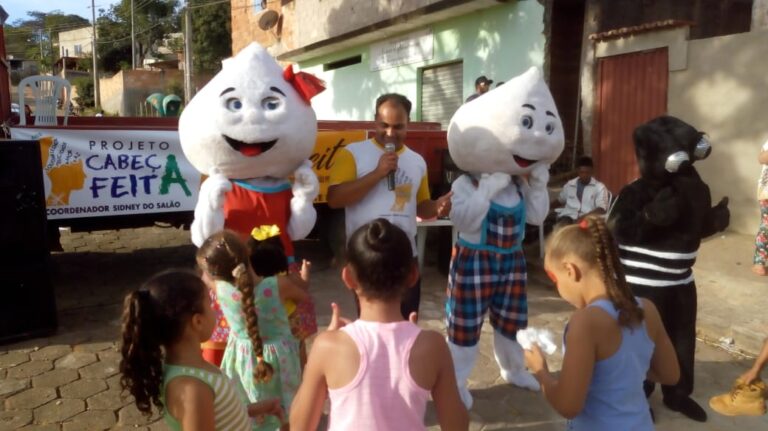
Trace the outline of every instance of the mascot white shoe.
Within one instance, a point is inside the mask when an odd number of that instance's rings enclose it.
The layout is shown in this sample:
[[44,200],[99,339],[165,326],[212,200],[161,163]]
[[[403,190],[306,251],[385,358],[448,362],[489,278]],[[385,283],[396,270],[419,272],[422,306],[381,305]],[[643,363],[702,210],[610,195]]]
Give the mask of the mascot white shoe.
[[209,176],[202,185],[191,228],[192,242],[198,246],[210,235],[224,228],[232,229],[246,238],[255,226],[276,225],[280,228],[282,242],[289,257],[293,256],[292,240],[303,239],[315,225],[316,213],[312,204],[319,191],[318,181],[308,159],[315,145],[317,121],[309,99],[325,88],[317,78],[302,72],[294,73],[290,65],[284,71],[269,54],[255,42],[223,63],[223,68],[189,103],[182,112],[179,124],[180,141],[186,157],[200,172]]
[[460,235],[450,264],[448,298],[446,305],[449,347],[452,354],[461,396],[466,406],[471,408],[472,398],[466,388],[466,381],[475,363],[482,324],[487,312],[494,330],[494,352],[504,380],[522,388],[539,390],[538,382],[525,370],[522,349],[516,340],[516,331],[527,327],[526,267],[522,246],[526,223],[541,225],[549,209],[549,196],[546,188],[549,177],[549,166],[558,158],[564,147],[563,128],[553,99],[538,70],[533,68],[461,107],[452,118],[448,133],[448,144],[451,157],[458,167],[467,173],[453,183],[451,218]]

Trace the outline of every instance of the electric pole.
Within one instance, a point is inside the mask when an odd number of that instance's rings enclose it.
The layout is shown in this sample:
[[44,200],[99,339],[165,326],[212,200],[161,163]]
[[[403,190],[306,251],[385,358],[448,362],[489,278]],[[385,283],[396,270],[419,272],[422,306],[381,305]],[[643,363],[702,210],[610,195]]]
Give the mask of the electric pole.
[[40,58],[41,69],[45,64],[45,60],[43,48],[43,29],[41,28],[38,32],[39,38],[40,52],[41,60]]
[[185,32],[184,39],[185,37],[184,60],[184,80],[185,102],[188,104],[192,98],[193,94],[192,83],[192,33],[191,4],[191,0],[186,0],[185,21]]
[[134,13],[134,0],[131,0],[131,41],[132,47],[131,51],[132,59],[132,69],[136,69],[136,60],[135,49],[136,45],[135,38]]
[[91,0],[92,4],[92,44],[93,76],[94,100],[95,108],[98,112],[100,109],[100,99],[99,82],[97,68],[97,40],[95,4],[95,0]]

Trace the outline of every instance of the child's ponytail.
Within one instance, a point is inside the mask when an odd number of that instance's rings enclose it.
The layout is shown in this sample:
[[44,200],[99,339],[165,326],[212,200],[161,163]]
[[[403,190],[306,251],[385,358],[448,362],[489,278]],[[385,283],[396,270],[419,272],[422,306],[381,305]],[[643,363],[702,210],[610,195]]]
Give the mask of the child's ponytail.
[[214,277],[228,282],[235,286],[241,294],[241,308],[246,321],[246,328],[258,361],[255,365],[253,376],[256,382],[267,382],[271,379],[273,372],[272,366],[263,359],[263,340],[261,339],[256,311],[254,293],[256,282],[249,264],[250,253],[248,248],[236,233],[228,230],[224,230],[209,237],[198,250],[197,257],[204,261],[205,270]]
[[194,313],[203,313],[203,301],[208,299],[205,285],[197,275],[187,270],[172,270],[155,275],[140,288],[125,296],[122,320],[122,338],[120,370],[122,375],[120,381],[122,388],[134,396],[137,409],[147,416],[151,416],[153,404],[160,410],[163,406],[160,396],[162,387],[164,354],[161,348],[177,341],[182,334],[185,326]]
[[232,273],[235,285],[241,294],[241,305],[246,321],[246,328],[252,343],[257,362],[254,368],[253,377],[257,383],[269,382],[273,374],[273,367],[263,359],[263,343],[260,334],[257,316],[254,301],[254,293],[255,281],[245,263],[240,263],[235,268]]
[[632,327],[641,323],[644,317],[643,310],[636,301],[627,283],[623,267],[620,261],[616,244],[602,217],[594,216],[586,216],[578,224],[565,227],[557,232],[550,241],[547,248],[548,255],[553,258],[560,258],[571,253],[589,264],[598,268],[605,284],[608,297],[619,312],[618,321],[621,326]]
[[146,416],[150,416],[153,403],[158,409],[162,409],[160,398],[160,391],[162,383],[162,366],[163,358],[160,344],[155,335],[151,309],[149,302],[149,292],[145,290],[136,290],[127,295],[124,302],[124,310],[122,320],[122,360],[120,364],[121,380],[121,386],[133,396],[138,410]]
[[603,219],[596,217],[586,217],[583,221],[588,227],[593,239],[596,248],[597,262],[603,275],[603,279],[606,285],[607,293],[611,301],[619,312],[618,321],[621,326],[630,327],[636,326],[642,322],[644,315],[642,308],[638,304],[627,283],[623,267],[620,261],[618,251],[613,239]]

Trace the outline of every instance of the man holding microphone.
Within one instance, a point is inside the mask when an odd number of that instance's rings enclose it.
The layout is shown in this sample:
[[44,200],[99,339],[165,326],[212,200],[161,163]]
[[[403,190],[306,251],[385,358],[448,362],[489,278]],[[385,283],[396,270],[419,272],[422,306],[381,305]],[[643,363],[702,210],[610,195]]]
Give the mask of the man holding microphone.
[[[376,135],[373,139],[349,144],[337,153],[330,174],[327,202],[331,208],[345,208],[347,238],[362,225],[380,217],[388,220],[405,231],[411,240],[414,262],[417,262],[416,233],[417,227],[416,216],[425,219],[447,216],[450,211],[450,192],[435,200],[431,199],[428,184],[426,163],[422,157],[404,145],[412,103],[403,95],[391,93],[380,96],[376,101],[375,127]],[[408,290],[401,305],[401,313],[406,320],[412,312],[418,312],[420,297],[420,277],[414,286]]]

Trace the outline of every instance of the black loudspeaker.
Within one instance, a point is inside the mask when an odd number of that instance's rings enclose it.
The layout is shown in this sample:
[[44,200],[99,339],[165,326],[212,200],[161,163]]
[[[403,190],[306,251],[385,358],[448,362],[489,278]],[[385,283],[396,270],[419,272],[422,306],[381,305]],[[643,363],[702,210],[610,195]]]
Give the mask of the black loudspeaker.
[[39,142],[35,141],[0,140],[0,278],[3,290],[0,302],[0,343],[26,338],[45,335],[55,331],[57,324],[55,297],[50,277],[51,270],[46,231],[46,212]]

